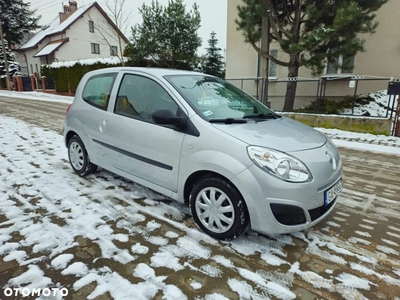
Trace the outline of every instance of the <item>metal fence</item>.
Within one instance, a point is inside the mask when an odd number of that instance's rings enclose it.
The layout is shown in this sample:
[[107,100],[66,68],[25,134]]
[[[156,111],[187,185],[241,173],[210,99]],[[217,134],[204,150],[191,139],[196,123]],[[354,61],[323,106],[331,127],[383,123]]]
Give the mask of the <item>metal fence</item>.
[[[347,76],[349,77],[303,78],[288,78],[268,81],[263,78],[245,78],[227,79],[227,81],[250,94],[273,109],[279,111],[283,111],[283,109],[288,82],[296,81],[297,86],[294,107],[294,111],[323,114],[336,114],[360,116],[383,117],[392,117],[395,107],[395,97],[387,96],[386,92],[389,82],[394,79],[387,77],[355,76]],[[370,108],[365,109],[366,105]]]

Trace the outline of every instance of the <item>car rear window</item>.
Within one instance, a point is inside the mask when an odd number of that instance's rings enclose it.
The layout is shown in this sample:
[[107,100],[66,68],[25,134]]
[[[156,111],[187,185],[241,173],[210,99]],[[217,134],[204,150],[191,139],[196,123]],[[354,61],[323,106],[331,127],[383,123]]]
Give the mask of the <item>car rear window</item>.
[[82,96],[83,100],[89,104],[102,109],[106,110],[108,105],[109,100],[114,81],[116,77],[117,73],[108,73],[106,74],[96,75],[90,78],[87,82],[84,88]]

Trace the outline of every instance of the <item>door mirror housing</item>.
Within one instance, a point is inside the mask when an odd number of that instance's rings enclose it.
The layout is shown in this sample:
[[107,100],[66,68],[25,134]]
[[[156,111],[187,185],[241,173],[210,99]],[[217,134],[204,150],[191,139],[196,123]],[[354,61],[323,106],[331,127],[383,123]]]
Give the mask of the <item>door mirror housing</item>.
[[182,128],[183,122],[183,118],[174,114],[168,109],[160,109],[155,111],[152,115],[152,117],[153,121],[157,124],[164,125],[174,125],[180,128]]

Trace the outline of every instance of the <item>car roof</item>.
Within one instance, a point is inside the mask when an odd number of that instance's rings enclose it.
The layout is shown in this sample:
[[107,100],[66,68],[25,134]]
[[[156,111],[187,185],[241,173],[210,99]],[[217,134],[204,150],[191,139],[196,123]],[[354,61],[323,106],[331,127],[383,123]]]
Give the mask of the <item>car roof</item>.
[[206,74],[198,72],[184,70],[176,69],[157,68],[147,67],[114,67],[110,68],[105,68],[92,71],[89,73],[102,74],[100,73],[119,72],[123,72],[121,71],[130,72],[128,71],[140,72],[152,75],[157,77],[161,77],[169,75],[194,75],[211,76]]

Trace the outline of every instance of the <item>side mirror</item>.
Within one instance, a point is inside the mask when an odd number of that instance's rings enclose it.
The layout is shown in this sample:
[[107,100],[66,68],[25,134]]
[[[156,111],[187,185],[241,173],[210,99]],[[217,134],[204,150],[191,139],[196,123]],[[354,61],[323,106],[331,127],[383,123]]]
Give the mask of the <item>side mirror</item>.
[[152,118],[155,123],[162,125],[174,125],[178,127],[182,127],[183,119],[182,117],[177,116],[167,109],[160,109],[158,110],[157,110],[152,114]]

